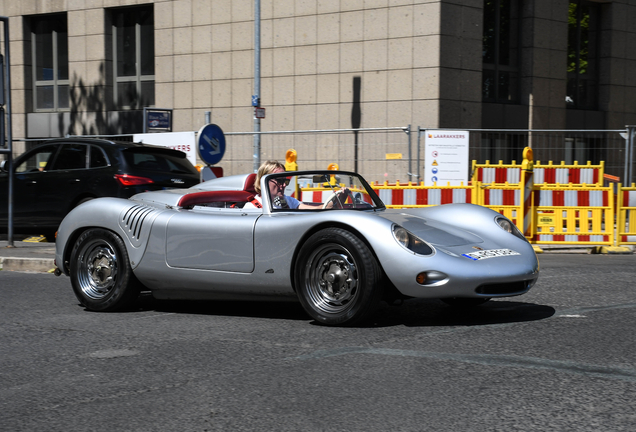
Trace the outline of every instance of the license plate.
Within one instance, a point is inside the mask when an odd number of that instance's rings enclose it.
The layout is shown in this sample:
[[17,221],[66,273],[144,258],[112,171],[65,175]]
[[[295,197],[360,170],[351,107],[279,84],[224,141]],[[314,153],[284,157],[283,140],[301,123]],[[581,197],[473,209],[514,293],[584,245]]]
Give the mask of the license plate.
[[517,252],[509,249],[495,249],[493,250],[483,250],[475,252],[464,254],[462,255],[468,258],[474,260],[479,260],[498,257],[516,255],[521,255]]

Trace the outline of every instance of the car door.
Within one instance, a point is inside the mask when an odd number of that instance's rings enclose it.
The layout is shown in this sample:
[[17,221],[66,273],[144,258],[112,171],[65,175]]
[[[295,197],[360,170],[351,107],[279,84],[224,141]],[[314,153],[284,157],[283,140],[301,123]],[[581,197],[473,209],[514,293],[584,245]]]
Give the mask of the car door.
[[196,210],[182,211],[170,218],[166,231],[166,260],[168,265],[172,267],[205,270],[212,270],[249,273],[253,271],[254,267],[253,236],[255,222],[262,212],[246,212],[239,209],[205,209],[200,212]]
[[[29,151],[16,159],[14,163],[13,202],[14,227],[19,228],[28,228],[37,227],[36,223],[38,211],[37,194],[37,185],[45,181],[46,170],[58,150],[59,145],[46,145]],[[8,179],[9,173],[3,171],[0,175],[0,221],[5,225],[8,220]]]
[[85,187],[87,179],[88,145],[77,143],[64,143],[61,147],[54,160],[43,173],[42,180],[36,184],[37,208],[35,219],[36,226],[51,227],[57,227],[64,217],[72,208]]

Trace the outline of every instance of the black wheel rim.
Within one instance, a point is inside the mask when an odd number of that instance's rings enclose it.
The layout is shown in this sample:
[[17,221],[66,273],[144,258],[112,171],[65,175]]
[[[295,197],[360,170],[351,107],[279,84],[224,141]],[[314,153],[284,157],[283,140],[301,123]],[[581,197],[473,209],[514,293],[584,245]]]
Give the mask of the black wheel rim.
[[305,281],[309,301],[314,308],[321,312],[331,314],[341,314],[352,308],[360,292],[358,267],[351,253],[340,244],[330,243],[320,246],[311,253],[307,261],[305,276]]
[[88,242],[82,246],[77,259],[77,277],[80,289],[88,297],[95,300],[102,299],[110,294],[114,288],[117,280],[118,267],[116,250],[112,244],[105,240],[101,239],[96,239]]

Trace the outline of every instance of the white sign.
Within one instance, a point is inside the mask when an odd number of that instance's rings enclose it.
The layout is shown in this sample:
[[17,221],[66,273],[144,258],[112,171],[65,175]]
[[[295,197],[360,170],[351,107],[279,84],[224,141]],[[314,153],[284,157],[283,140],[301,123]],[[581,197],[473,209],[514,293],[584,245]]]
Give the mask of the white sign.
[[186,132],[155,133],[139,134],[133,134],[133,141],[142,143],[167,147],[184,152],[187,156],[187,159],[194,165],[196,165],[196,150],[195,131],[190,131]]
[[469,166],[468,161],[469,139],[469,131],[443,130],[426,130],[422,132],[425,134],[424,181],[425,186],[433,186],[436,182],[438,186],[458,186],[463,182],[464,186],[468,184],[468,178]]

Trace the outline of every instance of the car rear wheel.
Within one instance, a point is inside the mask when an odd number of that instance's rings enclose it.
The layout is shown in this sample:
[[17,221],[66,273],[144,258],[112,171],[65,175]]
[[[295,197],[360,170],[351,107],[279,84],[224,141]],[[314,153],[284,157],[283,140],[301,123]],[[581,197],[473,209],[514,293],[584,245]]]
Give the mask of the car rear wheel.
[[121,238],[114,233],[104,229],[89,229],[80,235],[75,244],[70,258],[70,274],[71,282],[75,295],[83,306],[90,310],[97,311],[112,311],[126,309],[134,303],[139,294],[141,285],[132,272],[126,248]]
[[366,319],[374,312],[382,296],[382,288],[380,284],[382,273],[376,259],[364,242],[348,231],[338,228],[328,228],[313,234],[304,244],[299,254],[296,266],[296,288],[301,303],[307,313],[319,323],[327,325],[353,325]]
[[452,298],[445,298],[440,300],[450,306],[457,307],[472,307],[480,305],[488,302],[491,298],[464,298],[456,297]]

